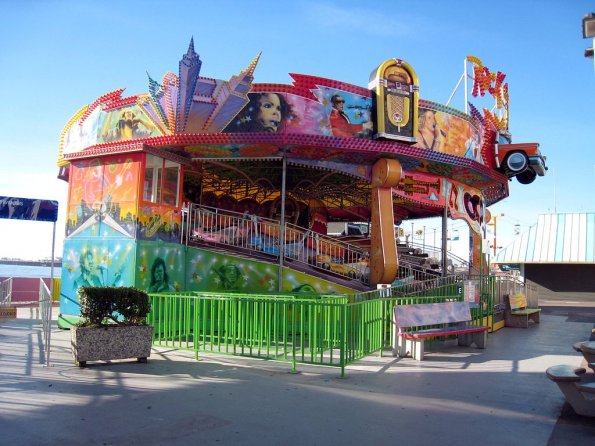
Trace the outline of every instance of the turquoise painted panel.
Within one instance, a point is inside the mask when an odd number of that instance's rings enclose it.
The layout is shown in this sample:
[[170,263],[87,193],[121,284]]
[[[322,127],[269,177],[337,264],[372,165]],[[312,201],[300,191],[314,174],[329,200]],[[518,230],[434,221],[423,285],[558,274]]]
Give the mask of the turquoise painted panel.
[[134,275],[135,241],[130,239],[96,239],[66,239],[64,245],[64,255],[61,280],[60,301],[60,313],[68,315],[80,315],[79,302],[77,291],[80,286],[134,286]]

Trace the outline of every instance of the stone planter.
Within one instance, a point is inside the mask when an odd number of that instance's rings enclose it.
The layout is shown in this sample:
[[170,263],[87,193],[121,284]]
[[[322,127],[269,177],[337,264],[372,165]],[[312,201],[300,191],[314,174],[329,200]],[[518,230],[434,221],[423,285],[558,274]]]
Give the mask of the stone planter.
[[127,326],[107,325],[99,327],[79,327],[75,326],[71,328],[71,343],[73,356],[76,364],[80,367],[86,366],[86,361],[106,361],[118,359],[135,358],[140,362],[146,362],[150,355],[153,326]]

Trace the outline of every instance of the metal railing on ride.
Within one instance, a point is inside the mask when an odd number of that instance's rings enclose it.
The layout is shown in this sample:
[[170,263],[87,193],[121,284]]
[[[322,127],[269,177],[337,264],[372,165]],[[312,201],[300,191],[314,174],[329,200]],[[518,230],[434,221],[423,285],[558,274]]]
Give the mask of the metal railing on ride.
[[398,274],[394,285],[398,285],[403,283],[407,283],[411,281],[423,282],[433,280],[441,276],[441,272],[421,265],[417,262],[411,262],[406,255],[400,254],[398,256],[399,265],[398,263]]
[[[224,247],[277,259],[283,254],[284,261],[300,263],[350,279],[356,279],[365,284],[369,284],[369,239],[358,237],[335,237],[323,235],[287,222],[282,229],[278,220],[190,203],[185,214],[182,235],[182,244],[193,243]],[[430,280],[442,275],[441,250],[430,246],[412,243],[406,247],[399,245],[398,250],[399,264],[398,277],[420,281]],[[475,273],[466,261],[447,252],[447,264],[446,275]],[[282,236],[286,243],[279,243]]]
[[434,277],[424,281],[414,280],[406,281],[408,280],[399,281],[393,286],[360,293],[356,293],[352,295],[355,300],[366,300],[391,297],[397,298],[418,297],[426,297],[430,296],[439,298],[456,295],[462,295],[463,276],[447,276],[445,277]]
[[12,289],[13,283],[12,278],[8,278],[0,282],[0,306],[4,306],[9,307],[12,302]]
[[[440,269],[442,265],[442,249],[431,245],[413,242],[409,242],[405,245],[398,245],[399,255],[400,261],[431,267],[433,265],[437,265]],[[447,275],[475,274],[479,274],[479,270],[470,265],[468,260],[463,259],[448,251],[446,254],[446,271]],[[415,254],[417,252],[425,254],[425,258]]]
[[294,372],[298,363],[339,367],[343,377],[346,365],[373,353],[391,347],[394,330],[393,309],[397,304],[438,302],[463,299],[460,295],[442,296],[373,297],[368,299],[364,294],[348,295],[299,296],[284,294],[247,295],[236,293],[194,293],[150,294],[152,309],[147,322],[154,327],[154,345],[192,350],[198,356],[199,352],[226,354],[289,362]]
[[[192,242],[225,247],[232,247],[237,250],[277,258],[282,255],[285,260],[299,263],[331,272],[339,276],[368,283],[368,252],[362,248],[331,237],[319,234],[287,222],[282,229],[279,221],[258,216],[238,213],[220,209],[191,204],[188,210],[186,230],[183,234],[185,243]],[[283,239],[284,243],[279,242]]]

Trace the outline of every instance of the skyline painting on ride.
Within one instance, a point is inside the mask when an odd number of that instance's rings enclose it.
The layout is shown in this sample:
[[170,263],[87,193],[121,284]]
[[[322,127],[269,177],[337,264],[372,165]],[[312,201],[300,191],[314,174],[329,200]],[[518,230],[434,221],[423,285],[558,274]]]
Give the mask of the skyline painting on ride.
[[[286,158],[288,163],[343,173],[371,189],[388,190],[390,226],[406,218],[440,215],[446,205],[450,218],[463,218],[478,235],[485,221],[487,206],[508,196],[507,173],[495,168],[494,145],[498,138],[510,143],[507,118],[508,92],[502,73],[494,75],[476,58],[468,58],[476,73],[474,91],[482,95],[489,91],[499,105],[500,114],[472,107],[470,115],[440,104],[418,98],[419,88],[414,70],[405,62],[392,58],[373,71],[368,88],[308,75],[291,74],[293,85],[252,83],[260,54],[241,73],[225,81],[200,76],[202,62],[191,44],[179,64],[179,75],[167,72],[159,83],[149,77],[148,93],[123,97],[123,88],[106,94],[79,110],[62,130],[59,155],[60,177],[70,183],[62,284],[61,313],[78,315],[76,290],[80,284],[131,285],[154,291],[211,290],[224,283],[225,271],[244,283],[238,290],[265,291],[294,290],[305,284],[320,292],[347,292],[350,288],[285,268],[280,275],[258,262],[192,248],[185,254],[181,243],[186,178],[204,168],[205,163],[227,163],[237,160],[269,160]],[[381,158],[390,161],[394,183],[373,182],[373,167]],[[394,235],[371,245],[372,260],[385,257],[386,245],[394,244]],[[324,219],[336,219],[340,210],[326,203]],[[382,278],[390,277],[395,265]],[[221,198],[225,191],[213,190]]]

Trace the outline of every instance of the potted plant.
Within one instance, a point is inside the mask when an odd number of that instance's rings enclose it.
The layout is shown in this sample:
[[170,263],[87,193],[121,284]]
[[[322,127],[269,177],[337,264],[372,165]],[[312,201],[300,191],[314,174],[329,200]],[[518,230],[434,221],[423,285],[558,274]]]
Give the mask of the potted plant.
[[150,354],[153,328],[146,324],[146,317],[150,310],[150,305],[147,293],[139,289],[128,287],[80,287],[78,291],[81,309],[82,320],[71,328],[71,345],[75,364],[85,368],[87,361],[109,360],[135,358],[140,362],[146,362]]

